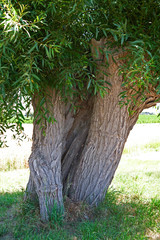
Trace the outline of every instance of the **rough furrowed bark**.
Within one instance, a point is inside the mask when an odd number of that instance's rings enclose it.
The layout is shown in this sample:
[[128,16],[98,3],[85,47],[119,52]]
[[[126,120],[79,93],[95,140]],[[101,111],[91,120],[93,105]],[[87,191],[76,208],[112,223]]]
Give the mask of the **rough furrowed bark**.
[[[153,106],[158,97],[154,88],[146,92],[146,99],[142,102],[140,93],[136,97],[137,104],[131,101],[129,105],[120,106],[120,94],[125,90],[122,88],[123,76],[119,74],[119,66],[122,60],[118,60],[123,56],[124,52],[120,51],[114,54],[114,60],[110,56],[108,68],[106,68],[106,62],[107,60],[103,54],[105,40],[103,38],[98,42],[93,40],[92,54],[97,64],[97,78],[103,79],[111,85],[106,85],[109,89],[106,95],[102,99],[100,95],[89,97],[87,101],[80,103],[81,107],[77,109],[76,114],[72,111],[69,102],[66,106],[61,101],[59,96],[55,94],[55,90],[50,90],[50,98],[47,102],[51,102],[50,109],[57,121],[53,124],[48,122],[44,122],[44,129],[34,122],[32,153],[29,160],[30,174],[30,178],[28,184],[26,197],[35,198],[36,194],[39,200],[41,219],[46,222],[49,218],[49,215],[54,207],[63,208],[62,185],[63,181],[63,194],[65,194],[75,201],[84,201],[91,205],[97,205],[105,196],[105,194],[113,178],[121,157],[125,143],[130,131],[136,122],[141,111],[146,108]],[[38,97],[33,98],[33,106],[36,112]],[[128,107],[133,114],[129,115]]]
[[68,190],[70,187],[73,178],[79,163],[80,158],[83,148],[84,148],[87,137],[91,119],[91,115],[93,108],[93,100],[91,97],[89,100],[82,103],[76,114],[69,118],[70,119],[66,118],[65,126],[67,126],[69,121],[71,123],[72,120],[72,126],[65,137],[64,153],[62,159],[62,174],[63,184],[64,194],[68,195]]
[[105,196],[105,194],[113,178],[121,157],[125,143],[130,132],[137,120],[140,112],[145,108],[154,104],[155,97],[152,102],[148,101],[149,96],[146,97],[146,101],[142,103],[139,103],[137,108],[133,104],[132,108],[136,108],[133,115],[129,116],[128,108],[125,104],[121,107],[119,103],[120,101],[120,93],[123,91],[122,86],[123,76],[119,74],[119,64],[121,64],[119,60],[123,53],[116,53],[114,56],[114,62],[111,57],[109,60],[109,66],[107,70],[108,76],[101,74],[107,69],[102,66],[106,60],[104,56],[101,56],[101,51],[98,50],[98,47],[102,48],[103,40],[99,41],[100,42],[93,41],[93,44],[97,50],[99,57],[98,55],[97,65],[101,73],[97,77],[102,77],[111,84],[110,89],[103,99],[98,95],[94,100],[94,104],[90,127],[88,132],[88,136],[79,161],[79,165],[76,172],[74,173],[74,177],[69,192],[69,197],[76,201],[84,201],[92,205],[97,205]]
[[30,200],[31,201],[35,201],[37,197],[36,189],[35,188],[34,180],[32,178],[31,174],[30,174],[26,189],[25,193],[24,198],[25,201]]
[[[77,169],[70,191],[70,197],[76,201],[85,201],[90,204],[97,204],[105,197],[105,193],[113,178],[116,169],[120,160],[121,155],[124,147],[125,142],[128,136],[129,132],[132,127],[129,123],[127,108],[120,109],[118,105],[118,96],[113,99],[113,95],[117,93],[115,91],[111,91],[108,96],[103,99],[97,98],[94,108],[93,113],[91,120],[91,124],[88,137],[82,154],[79,167]],[[106,99],[108,104],[103,104],[104,99],[105,101]]]
[[119,104],[119,95],[122,90],[121,85],[121,79],[119,79],[117,68],[114,63],[108,70],[110,74],[110,80],[112,84],[111,90],[105,96],[103,99],[98,95],[95,99],[93,113],[91,119],[91,123],[87,140],[83,151],[81,157],[80,163],[75,176],[69,193],[70,197],[76,201],[84,201],[92,205],[97,204],[104,198],[106,190],[110,184],[113,177],[121,156],[124,146],[126,140],[128,136],[130,127],[129,122],[129,117],[126,105],[122,109]]
[[[32,152],[29,161],[30,173],[30,177],[27,189],[28,195],[36,192],[39,200],[40,212],[41,218],[44,222],[49,220],[49,216],[52,212],[53,208],[57,208],[57,211],[63,208],[62,184],[61,179],[61,163],[62,149],[62,145],[64,126],[64,107],[61,101],[59,96],[55,94],[54,90],[50,92],[50,96],[49,100],[51,109],[54,114],[54,118],[59,120],[53,124],[46,121],[41,129],[39,124],[34,123]],[[36,112],[37,110],[37,103],[38,99],[34,96],[33,102],[33,106]]]

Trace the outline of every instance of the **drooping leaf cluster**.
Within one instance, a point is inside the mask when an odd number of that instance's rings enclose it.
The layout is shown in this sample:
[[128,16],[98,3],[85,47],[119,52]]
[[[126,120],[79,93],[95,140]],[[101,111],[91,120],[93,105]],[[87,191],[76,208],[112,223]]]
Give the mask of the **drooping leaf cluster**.
[[[18,128],[21,128],[24,117],[24,110],[29,106],[32,96],[36,93],[44,97],[43,91],[48,85],[59,91],[64,98],[72,100],[78,97],[85,98],[87,94],[95,94],[100,91],[102,96],[105,91],[103,79],[96,80],[95,75],[96,67],[91,55],[90,46],[91,39],[94,38],[98,40],[104,37],[108,39],[108,46],[113,48],[117,46],[127,50],[129,53],[126,63],[122,68],[122,72],[127,76],[124,81],[125,86],[130,86],[131,81],[138,89],[147,88],[149,84],[153,84],[160,93],[159,75],[160,69],[160,26],[159,22],[160,16],[160,4],[158,0],[135,0],[131,1],[125,0],[58,0],[54,1],[42,0],[1,0],[0,3],[0,102],[0,130],[2,134],[8,125],[9,119],[15,119]],[[106,60],[110,52],[106,47]],[[141,77],[138,76],[141,71]]]

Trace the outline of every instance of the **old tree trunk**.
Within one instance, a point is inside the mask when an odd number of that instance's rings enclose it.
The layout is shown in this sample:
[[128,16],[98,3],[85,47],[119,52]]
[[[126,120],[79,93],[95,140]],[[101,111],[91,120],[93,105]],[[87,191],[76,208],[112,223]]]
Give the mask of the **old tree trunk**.
[[[102,78],[110,83],[107,94],[102,98],[100,95],[88,97],[86,101],[79,103],[80,107],[74,114],[69,103],[67,105],[61,101],[60,97],[52,90],[47,91],[50,97],[48,99],[50,109],[54,114],[56,121],[54,124],[44,121],[44,127],[40,128],[38,124],[34,123],[32,153],[29,160],[30,173],[30,177],[27,188],[26,196],[30,198],[38,197],[42,222],[48,220],[53,208],[63,209],[63,195],[66,195],[74,201],[84,201],[91,205],[96,205],[102,201],[109,186],[113,178],[119,163],[125,143],[130,132],[136,122],[141,111],[146,108],[153,106],[158,97],[154,88],[148,90],[145,94],[145,98],[142,102],[141,92],[133,88],[128,90],[128,96],[137,91],[136,101],[130,101],[129,105],[120,106],[120,93],[125,90],[122,88],[123,76],[119,74],[120,59],[124,53],[121,51],[114,53],[114,62],[112,57],[109,57],[109,67],[105,66],[106,60],[103,52],[105,41],[102,39],[99,41],[92,40],[92,48],[93,56],[97,64],[97,78]],[[34,96],[33,101],[33,106],[36,113],[38,101],[38,97]],[[129,114],[128,108],[133,111]]]

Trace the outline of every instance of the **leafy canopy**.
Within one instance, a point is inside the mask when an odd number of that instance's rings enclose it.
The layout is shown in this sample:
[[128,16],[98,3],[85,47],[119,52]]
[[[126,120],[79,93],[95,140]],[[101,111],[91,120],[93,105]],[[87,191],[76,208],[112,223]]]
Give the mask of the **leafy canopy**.
[[[85,98],[88,93],[95,94],[99,91],[103,97],[105,89],[103,79],[96,80],[95,75],[95,64],[92,59],[90,48],[90,42],[93,37],[98,40],[103,37],[110,39],[114,39],[114,45],[127,49],[130,53],[125,65],[122,66],[122,73],[127,75],[123,84],[127,86],[131,83],[138,85],[139,89],[145,89],[150,84],[154,85],[160,94],[159,74],[160,70],[160,5],[159,0],[135,0],[131,1],[125,0],[58,0],[54,1],[42,0],[0,0],[0,103],[0,130],[2,134],[6,128],[12,127],[16,127],[17,131],[22,128],[24,117],[23,110],[29,109],[30,101],[35,92],[43,96],[43,90],[47,86],[53,87],[63,95],[64,99],[74,99],[77,97]],[[12,118],[16,124],[8,124]],[[105,50],[106,57],[110,54],[109,50]],[[141,71],[141,78],[136,76]],[[113,40],[109,42],[113,45]]]

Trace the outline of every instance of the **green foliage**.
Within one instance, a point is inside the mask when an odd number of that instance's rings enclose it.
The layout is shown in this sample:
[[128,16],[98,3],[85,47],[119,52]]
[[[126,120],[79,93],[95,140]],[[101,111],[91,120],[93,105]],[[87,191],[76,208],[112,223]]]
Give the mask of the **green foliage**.
[[[34,94],[38,93],[43,99],[46,86],[52,87],[59,91],[65,100],[69,99],[74,102],[77,97],[84,99],[88,94],[97,94],[99,91],[102,97],[105,91],[104,84],[104,79],[96,80],[95,75],[96,71],[94,62],[91,55],[90,48],[90,42],[92,38],[99,39],[105,36],[108,40],[107,45],[111,48],[117,46],[128,51],[128,57],[126,63],[122,66],[121,71],[125,75],[123,84],[127,88],[131,86],[137,86],[143,97],[144,90],[151,84],[160,92],[159,74],[160,68],[160,56],[159,52],[160,38],[160,27],[159,23],[160,11],[160,5],[158,0],[142,0],[138,1],[116,0],[83,0],[79,1],[71,0],[62,0],[52,1],[42,0],[38,1],[33,0],[29,1],[23,0],[0,0],[0,33],[1,37],[0,44],[0,130],[3,135],[6,128],[14,127],[19,131],[22,127],[24,120],[23,110],[28,108]],[[9,126],[8,121],[14,117],[17,123]],[[109,50],[106,50],[106,57],[111,54]],[[121,97],[125,97],[126,93],[124,92]]]

